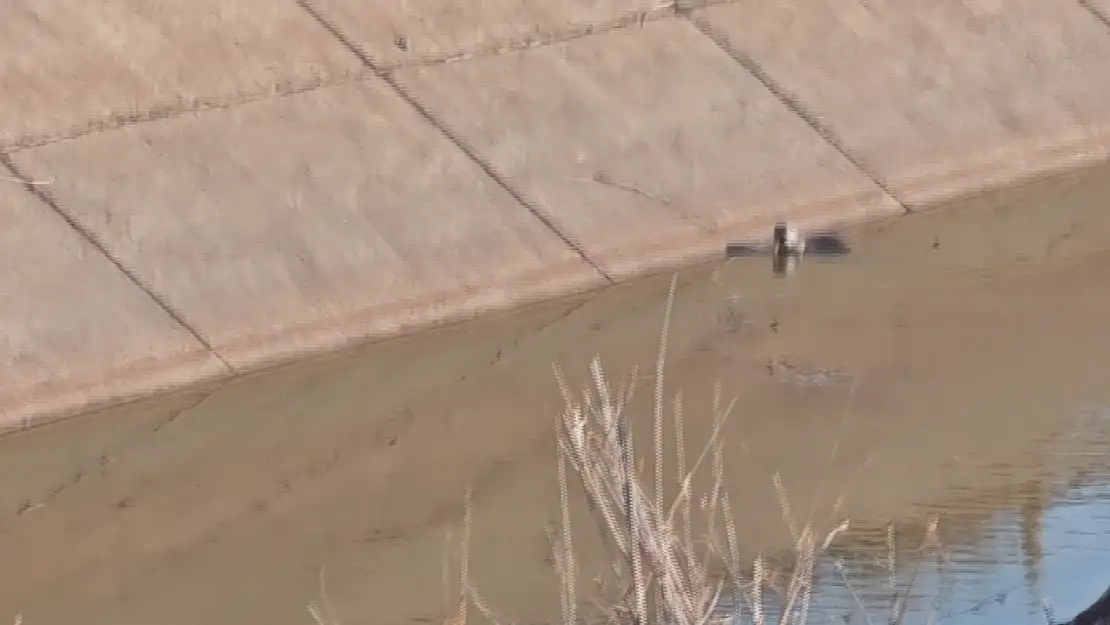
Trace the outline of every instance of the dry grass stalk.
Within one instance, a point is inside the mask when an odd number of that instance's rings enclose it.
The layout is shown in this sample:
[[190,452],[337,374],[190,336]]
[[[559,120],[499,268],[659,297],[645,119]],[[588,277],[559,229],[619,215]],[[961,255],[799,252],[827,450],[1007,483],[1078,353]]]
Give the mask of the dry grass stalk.
[[[727,495],[723,490],[724,446],[720,434],[733,405],[721,408],[719,385],[715,394],[713,431],[692,466],[687,466],[681,395],[675,397],[674,414],[679,492],[667,506],[664,499],[664,370],[669,322],[673,307],[675,283],[672,279],[655,375],[653,427],[654,489],[647,488],[635,468],[635,447],[627,411],[633,385],[625,392],[613,394],[598,358],[591,363],[592,387],[576,399],[558,368],[555,372],[567,406],[558,421],[558,465],[562,502],[561,527],[553,535],[556,568],[562,580],[563,625],[577,625],[577,572],[573,555],[566,464],[575,472],[606,544],[612,546],[614,573],[625,589],[621,600],[607,612],[610,621],[639,625],[662,623],[678,625],[704,625],[727,622],[737,614],[724,614],[719,608],[724,593],[745,599],[757,624],[766,623],[762,590],[766,579],[761,558],[756,560],[754,579],[746,580],[741,571],[738,540]],[[782,596],[779,622],[803,623],[807,614],[816,560],[846,523],[820,541],[809,524],[799,530],[795,525],[781,480],[775,483],[793,537],[796,565]],[[692,480],[708,459],[712,478],[708,491],[695,498]],[[694,538],[693,504],[696,498],[706,527],[699,541]],[[712,575],[713,570],[725,570],[724,575]]]
[[[913,552],[916,556],[913,561],[909,579],[901,585],[897,578],[897,541],[896,528],[894,522],[888,523],[885,536],[886,556],[884,566],[888,577],[887,582],[891,592],[889,613],[884,621],[890,625],[900,625],[905,619],[912,591],[915,586],[923,563],[927,560],[926,555],[930,551],[941,557],[944,549],[939,537],[939,518],[935,515],[931,515],[926,525],[922,542]],[[845,564],[842,560],[838,560],[835,567],[841,579],[841,583],[852,599],[856,609],[869,625],[874,625],[870,607],[865,604],[852,580],[847,573]],[[938,619],[935,608],[931,608],[930,623]]]
[[[720,382],[715,385],[713,430],[691,466],[687,462],[681,393],[674,395],[673,412],[678,492],[668,505],[664,496],[665,366],[669,328],[677,281],[672,278],[656,365],[653,419],[653,489],[640,477],[628,409],[637,382],[635,369],[625,387],[614,393],[597,357],[590,363],[592,386],[576,399],[557,365],[554,372],[566,405],[557,419],[557,468],[561,512],[559,522],[548,529],[555,569],[560,579],[560,602],[563,625],[580,625],[580,578],[571,529],[569,467],[578,478],[622,592],[614,603],[600,606],[608,623],[624,625],[713,625],[738,622],[742,606],[747,606],[756,625],[767,625],[764,587],[773,587],[761,556],[756,558],[750,578],[741,571],[739,540],[728,495],[723,488],[725,456],[721,432],[736,401],[722,405]],[[820,541],[808,521],[798,529],[782,481],[776,475],[775,488],[794,543],[794,565],[785,587],[778,588],[778,623],[806,623],[816,562],[835,537],[848,526],[845,521]],[[469,601],[493,623],[499,621],[467,580],[466,556],[471,518],[469,493],[460,567],[461,585],[456,606],[446,625],[465,625]],[[708,460],[711,481],[707,491],[695,496],[693,482]],[[697,513],[705,527],[695,535],[694,502],[698,501]],[[730,613],[719,609],[726,592],[734,606]]]
[[321,569],[318,575],[319,589],[319,601],[313,601],[308,603],[306,607],[315,624],[318,625],[340,625],[339,619],[334,616],[334,611],[329,601],[326,584],[326,577],[324,569]]

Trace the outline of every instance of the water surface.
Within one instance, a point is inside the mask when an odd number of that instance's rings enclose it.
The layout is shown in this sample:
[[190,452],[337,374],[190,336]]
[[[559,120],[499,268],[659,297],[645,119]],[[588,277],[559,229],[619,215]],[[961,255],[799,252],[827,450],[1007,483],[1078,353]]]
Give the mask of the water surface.
[[[768,257],[746,257],[680,272],[669,335],[663,396],[669,409],[681,393],[687,446],[706,440],[712,426],[714,389],[736,405],[724,431],[727,453],[725,473],[743,558],[780,553],[791,545],[772,479],[779,475],[795,512],[827,525],[848,516],[853,525],[823,564],[813,622],[884,622],[891,592],[886,550],[887,524],[895,525],[898,592],[917,570],[906,623],[1043,623],[1040,599],[1049,598],[1059,619],[1069,618],[1110,586],[1108,359],[1110,352],[1110,170],[1099,169],[963,203],[958,207],[846,230],[851,252],[829,262],[809,256],[786,278],[775,277]],[[312,622],[304,605],[325,596],[338,622],[382,625],[439,624],[457,607],[460,528],[467,485],[473,486],[474,522],[468,559],[470,580],[507,623],[556,623],[559,604],[546,527],[560,516],[553,422],[564,406],[551,369],[557,362],[575,390],[589,384],[588,362],[598,355],[615,385],[639,370],[633,429],[642,451],[649,448],[657,346],[671,277],[666,274],[563,301],[362,348],[342,355],[228,382],[208,398],[120,409],[0,441],[0,622],[20,612],[28,625],[75,623],[288,625]],[[585,610],[590,606],[592,575],[607,568],[589,515],[578,496],[571,499]],[[946,561],[914,552],[931,515],[937,515]],[[666,471],[675,471],[674,430],[667,429]],[[866,610],[860,609],[834,566],[838,558]]]

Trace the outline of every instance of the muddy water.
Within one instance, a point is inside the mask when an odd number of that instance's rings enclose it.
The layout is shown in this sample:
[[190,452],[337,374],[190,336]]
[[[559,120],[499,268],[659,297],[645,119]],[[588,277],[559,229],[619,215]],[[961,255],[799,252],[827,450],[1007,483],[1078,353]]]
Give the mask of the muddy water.
[[[1039,599],[1051,599],[1059,618],[1069,617],[1110,584],[1108,483],[1110,311],[1110,170],[1099,169],[933,212],[848,230],[851,253],[833,262],[810,256],[788,278],[775,278],[768,258],[742,258],[680,274],[664,372],[667,406],[681,393],[687,445],[692,446],[710,434],[715,388],[735,405],[724,431],[728,449],[725,474],[744,558],[777,553],[790,544],[772,476],[780,476],[795,515],[827,527],[846,515],[853,524],[824,564],[814,610],[818,619],[881,620],[891,592],[886,540],[888,524],[895,528],[895,585],[914,580],[907,622],[1043,623]],[[308,602],[326,600],[339,623],[441,623],[454,604],[458,562],[444,560],[459,539],[465,487],[474,487],[474,521],[469,561],[471,581],[508,622],[555,622],[559,605],[545,527],[559,515],[552,423],[563,405],[550,368],[558,362],[574,389],[588,384],[588,361],[597,355],[615,385],[639,368],[634,411],[638,441],[648,441],[657,347],[670,276],[659,276],[599,293],[372,346],[338,357],[233,381],[210,393],[164,398],[0,440],[0,621],[21,612],[24,623],[309,623]],[[588,514],[573,500],[584,580],[603,566]],[[943,557],[914,553],[927,520],[938,514]],[[668,443],[667,470],[674,468],[673,446]]]
[[[1045,478],[1021,483],[991,495],[953,485],[948,500],[924,505],[941,518],[940,543],[923,555],[924,531],[920,519],[905,519],[881,525],[860,524],[821,562],[810,615],[814,622],[859,623],[887,622],[894,614],[901,614],[905,623],[1001,624],[1038,625],[1066,620],[1085,608],[1110,585],[1110,486],[1110,415],[1104,411],[1084,414],[1078,420],[1075,435],[1083,438],[1068,445],[1067,456],[1082,455],[1097,469],[1077,469],[1056,452],[1043,459]],[[744,606],[736,623],[751,623]]]

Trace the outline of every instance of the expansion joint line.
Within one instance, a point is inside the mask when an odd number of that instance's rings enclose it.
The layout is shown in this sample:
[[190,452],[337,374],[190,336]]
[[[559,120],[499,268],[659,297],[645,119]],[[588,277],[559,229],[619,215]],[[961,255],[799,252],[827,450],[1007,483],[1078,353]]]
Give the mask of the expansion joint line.
[[175,322],[184,329],[231,373],[235,373],[235,369],[220,355],[207,338],[203,336],[199,330],[185,319],[184,315],[174,307],[151,287],[143,282],[141,278],[110,250],[104,242],[69,212],[46,190],[45,185],[39,184],[24,174],[12,159],[9,153],[0,152],[0,165],[10,171],[13,177],[32,195],[47,206],[81,237],[106,259],[136,287],[144,293]]
[[1089,12],[1101,23],[1108,28],[1110,28],[1110,15],[1096,7],[1091,0],[1077,0],[1079,4]]
[[297,4],[341,45],[359,60],[366,68],[383,81],[404,101],[418,113],[423,120],[434,128],[479,168],[482,172],[528,211],[610,284],[616,280],[594,260],[577,240],[556,223],[555,219],[539,206],[529,200],[520,192],[483,157],[458,134],[420,102],[397,80],[392,71],[377,64],[357,44],[307,0],[297,0]]
[[775,80],[760,64],[750,57],[739,52],[722,36],[715,31],[704,19],[700,19],[687,13],[687,17],[696,28],[758,80],[784,105],[794,114],[801,119],[826,142],[884,193],[900,205],[905,214],[914,212],[914,207],[901,198],[881,177],[871,171],[847,146],[830,127],[825,124],[802,103],[800,99],[790,93]]

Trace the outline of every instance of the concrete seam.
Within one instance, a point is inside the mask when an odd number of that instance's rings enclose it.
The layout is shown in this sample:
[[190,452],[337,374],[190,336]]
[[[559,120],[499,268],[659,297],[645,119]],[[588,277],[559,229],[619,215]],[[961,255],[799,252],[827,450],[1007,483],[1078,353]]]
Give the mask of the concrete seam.
[[912,213],[915,209],[903,199],[877,174],[869,170],[862,160],[855,155],[830,127],[822,122],[817,115],[811,112],[799,98],[789,92],[754,59],[738,51],[705,20],[684,11],[686,17],[696,29],[709,39],[767,88],[779,101],[804,122],[854,167],[863,174],[884,193],[900,205],[904,213]]
[[[174,105],[157,105],[150,110],[109,112],[105,115],[86,119],[83,128],[78,125],[69,130],[57,133],[34,133],[18,137],[8,144],[0,144],[0,150],[13,153],[139,124],[160,121],[191,113],[235,108],[256,102],[286,97],[361,81],[369,77],[378,77],[374,70],[365,72],[343,73],[327,78],[317,77],[294,83],[290,81],[277,81],[266,90],[235,94],[223,99],[215,98],[199,98],[184,106]],[[521,38],[512,38],[454,54],[425,57],[416,61],[378,65],[378,71],[395,71],[401,69],[427,67],[553,45],[675,17],[698,8],[738,3],[740,0],[673,0],[654,9],[620,15],[607,21],[559,31],[548,31]]]
[[414,61],[403,61],[387,63],[375,63],[380,71],[396,71],[402,69],[429,67],[482,57],[493,56],[549,46],[607,33],[674,17],[678,14],[672,1],[650,9],[621,13],[605,21],[569,27],[561,30],[535,32],[481,44],[468,50],[448,54],[430,55]]
[[421,103],[396,79],[391,70],[381,68],[351,39],[329,20],[307,0],[297,0],[297,4],[311,17],[315,20],[366,67],[382,80],[427,123],[435,129],[458,149],[505,192],[527,210],[604,279],[610,283],[616,282],[586,251],[582,245],[559,225],[554,218],[539,206],[530,201],[520,192],[484,158],[459,135]]
[[105,243],[73,215],[62,207],[58,201],[40,185],[34,184],[32,180],[22,172],[8,153],[0,151],[0,164],[11,172],[13,176],[21,182],[25,189],[47,206],[83,239],[95,249],[134,285],[144,293],[176,323],[184,329],[231,373],[236,373],[235,369],[217,352],[209,340],[163,297],[152,288],[143,282],[141,278],[122,261],[113,254]]
[[1101,23],[1109,29],[1110,29],[1110,16],[1105,13],[1097,7],[1089,0],[1077,0],[1079,4],[1089,12]]
[[315,91],[320,89],[358,82],[371,76],[368,71],[354,73],[346,73],[325,79],[313,79],[298,83],[280,82],[263,91],[235,94],[223,99],[197,99],[185,106],[156,106],[151,109],[140,111],[111,112],[105,115],[87,119],[82,127],[76,126],[67,131],[54,134],[41,133],[17,137],[12,145],[0,146],[0,150],[10,154],[113,130],[117,130],[140,124],[161,121],[192,113],[236,108],[256,102],[278,99]]
[[[635,13],[623,14],[605,22],[559,31],[539,32],[528,37],[497,41],[492,44],[453,54],[426,57],[413,62],[404,62],[381,65],[376,64],[377,69],[353,73],[342,73],[332,77],[307,79],[301,82],[278,81],[266,90],[235,94],[224,98],[198,98],[186,105],[157,105],[150,110],[113,112],[86,120],[83,127],[78,125],[60,133],[41,133],[18,136],[9,144],[0,144],[0,150],[12,153],[112,130],[116,130],[138,124],[160,121],[191,113],[235,108],[256,102],[291,96],[361,81],[369,77],[378,77],[378,72],[389,72],[401,69],[427,67],[553,45],[632,27],[659,20],[674,18],[678,12],[678,0],[674,0],[674,4],[662,5],[656,9]],[[734,3],[739,0],[700,0],[697,7]]]

